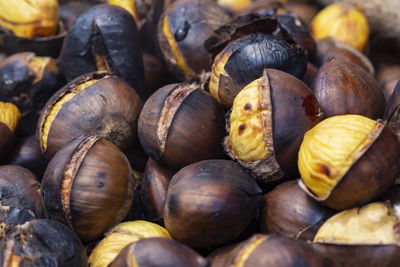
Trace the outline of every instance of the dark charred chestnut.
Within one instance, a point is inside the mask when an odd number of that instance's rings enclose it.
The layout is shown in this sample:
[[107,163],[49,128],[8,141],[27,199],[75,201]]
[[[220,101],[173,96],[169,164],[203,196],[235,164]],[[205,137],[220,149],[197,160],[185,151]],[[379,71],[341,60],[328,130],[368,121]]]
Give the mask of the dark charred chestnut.
[[[273,31],[277,29],[279,24],[274,18],[249,14],[233,21],[229,24],[222,27],[217,30],[213,37],[208,39],[205,44],[209,51],[216,54],[212,68],[209,86],[209,91],[219,103],[229,108],[232,106],[235,97],[241,89],[252,81],[262,76],[264,68],[272,68],[281,70],[300,78],[305,74],[307,65],[307,58],[306,51],[301,47],[295,44],[293,40],[272,34]],[[282,32],[282,36],[287,33]]]
[[243,166],[247,168],[256,176],[258,181],[264,185],[269,184],[275,184],[285,179],[298,177],[297,156],[304,134],[321,120],[321,114],[319,104],[311,90],[301,81],[295,77],[285,72],[273,69],[266,69],[262,77],[250,83],[236,96],[227,126],[229,130],[229,136],[225,138],[225,150],[231,158],[236,160]]
[[260,217],[260,227],[263,233],[270,234],[278,234],[298,239],[309,240],[313,240],[315,235],[322,223],[332,215],[333,211],[325,207],[304,192],[298,184],[298,181],[290,181],[279,185],[273,190],[265,195],[263,199]]
[[35,219],[15,228],[14,232],[5,239],[0,242],[0,262],[2,266],[14,266],[18,267],[27,266],[61,266],[66,267],[70,266],[83,267],[87,266],[87,258],[82,244],[76,235],[72,232],[64,225],[56,221],[41,219]]
[[11,103],[0,102],[0,161],[10,152],[14,144],[15,140],[14,132],[19,122],[21,115],[18,107]]
[[322,255],[316,253],[310,245],[300,240],[296,240],[286,237],[274,235],[268,235],[256,234],[248,239],[238,244],[218,249],[207,257],[212,262],[212,266],[218,267],[241,266],[245,267],[256,266],[278,266],[282,267],[303,266],[317,267],[322,266],[332,266],[330,260]]
[[237,163],[227,160],[208,160],[189,165],[182,169],[174,175],[169,185],[165,202],[164,219],[165,226],[174,239],[195,248],[201,249],[217,247],[235,239],[244,231],[258,208],[262,196],[261,191],[253,177],[243,170]]
[[334,58],[330,58],[320,67],[314,78],[311,88],[317,98],[325,117],[329,117],[338,115],[353,114],[359,114],[374,119],[382,118],[386,105],[386,101],[383,93],[373,76],[362,68],[355,64]]
[[41,180],[48,162],[44,157],[41,152],[40,145],[35,135],[30,135],[32,136],[17,138],[17,139],[13,148],[6,157],[1,164],[9,164],[18,165],[23,167],[29,170],[34,173],[39,180]]
[[42,201],[40,193],[40,185],[35,176],[28,170],[22,167],[14,165],[4,165],[0,167],[0,239],[5,236],[8,232],[13,230],[15,226],[23,224],[27,221],[37,218],[43,218],[43,210]]
[[118,256],[108,267],[128,267],[138,266],[136,267],[145,266],[168,266],[183,267],[190,266],[197,267],[204,266],[209,266],[209,261],[190,248],[174,240],[165,238],[147,238],[138,241],[127,246],[124,249]]
[[111,75],[105,72],[96,72],[79,77],[66,85],[53,95],[49,100],[43,110],[39,119],[37,130],[37,135],[40,142],[40,146],[46,158],[49,159],[63,146],[70,141],[83,135],[95,135],[110,140],[122,150],[128,149],[137,137],[136,123],[143,104],[137,93],[119,77]]
[[151,94],[144,90],[144,74],[142,54],[138,31],[134,20],[131,14],[122,8],[112,5],[103,4],[95,6],[85,11],[77,17],[67,35],[57,62],[67,81],[70,81],[81,75],[91,72],[102,70],[106,70],[123,78],[128,84],[134,88],[144,100]]
[[217,28],[229,22],[231,18],[222,7],[212,0],[178,0],[166,6],[163,14],[160,19],[158,29],[158,37],[162,53],[167,65],[167,69],[181,80],[190,80],[193,78],[198,78],[202,72],[211,70],[212,61],[211,56],[204,47],[204,41],[212,35]]
[[162,163],[173,170],[177,170],[191,163],[206,159],[221,158],[223,155],[222,142],[224,134],[224,112],[222,108],[209,93],[205,91],[197,84],[181,83],[183,84],[171,84],[163,87],[156,91],[146,102],[140,115],[138,123],[138,132],[140,143],[148,156]]
[[76,139],[60,149],[49,163],[42,181],[41,190],[46,216],[64,223],[76,232],[83,242],[95,240],[110,228],[121,221],[128,214],[133,199],[134,179],[132,171],[128,161],[124,155],[117,147],[107,140],[91,136]]

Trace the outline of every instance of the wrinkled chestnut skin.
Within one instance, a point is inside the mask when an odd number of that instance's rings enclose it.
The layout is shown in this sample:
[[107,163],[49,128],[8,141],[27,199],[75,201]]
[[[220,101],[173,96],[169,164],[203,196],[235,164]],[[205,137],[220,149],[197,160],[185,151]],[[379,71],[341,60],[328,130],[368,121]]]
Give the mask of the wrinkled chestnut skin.
[[96,63],[96,54],[103,58],[106,70],[123,78],[128,84],[134,88],[143,99],[146,99],[150,94],[144,90],[144,74],[142,54],[138,31],[132,15],[124,9],[113,5],[104,4],[95,6],[87,10],[76,18],[64,41],[60,56],[57,61],[59,66],[68,82],[83,74],[100,70]]
[[[210,71],[212,62],[211,56],[204,47],[204,41],[212,35],[217,28],[229,22],[231,18],[223,8],[214,1],[210,0],[178,0],[166,6],[164,11],[159,21],[158,30],[158,38],[161,50],[169,72],[175,75],[178,79],[183,81],[200,76],[202,71]],[[162,27],[165,15],[168,17],[170,32],[173,34],[175,43],[186,64],[193,73],[194,76],[185,74],[177,65],[177,61],[164,33]]]
[[[144,150],[148,156],[160,162],[173,170],[177,170],[189,164],[202,160],[217,158],[223,157],[222,141],[225,133],[224,129],[225,121],[223,109],[211,95],[204,90],[199,85],[193,84],[183,83],[166,85],[155,92],[146,102],[143,108],[138,121],[138,132],[139,140]],[[160,127],[166,127],[167,135],[161,142],[165,142],[165,149],[162,150],[159,137]],[[171,102],[171,108],[179,107],[174,114],[162,115],[163,107],[168,105]],[[192,92],[184,98],[181,93],[189,88]],[[170,121],[172,123],[168,126],[166,121]],[[158,121],[162,121],[161,126]]]
[[0,122],[0,160],[2,160],[9,154],[13,147],[15,142],[15,138],[14,134],[10,128],[4,123]]
[[[109,266],[110,267],[157,266],[168,266],[181,267],[192,266],[194,267],[209,266],[209,261],[190,248],[174,240],[165,238],[145,238],[147,239],[142,239],[125,247],[116,258]],[[133,261],[138,265],[131,265]]]
[[[41,219],[36,219],[15,228],[15,231],[6,238],[0,242],[0,260],[1,266],[7,267],[16,266],[27,266],[31,267],[40,266],[49,266],[71,267],[69,266],[83,267],[87,266],[87,258],[82,244],[76,235],[72,232],[64,225],[56,221]],[[10,260],[18,262],[18,257],[22,261],[16,264],[10,263]],[[10,258],[13,254],[14,259]]]
[[76,139],[59,150],[49,163],[43,178],[41,186],[41,192],[46,216],[64,223],[74,230],[83,242],[91,241],[100,237],[103,233],[116,224],[122,221],[129,211],[133,198],[134,177],[128,161],[121,151],[109,141],[90,136]]
[[48,162],[44,157],[41,152],[40,145],[35,135],[30,135],[32,136],[18,138],[13,148],[7,156],[3,161],[2,164],[9,164],[18,165],[28,169],[35,174],[38,179],[41,180]]
[[[244,267],[257,266],[277,266],[282,267],[303,266],[322,267],[333,266],[331,261],[322,254],[317,254],[308,243],[283,236],[255,234],[248,239],[238,244],[220,248],[208,256],[208,258],[211,262],[213,267],[218,267],[239,266],[238,262],[242,260],[244,261],[239,265]],[[251,254],[247,255],[246,256],[246,252]],[[257,247],[250,247],[255,245]]]
[[[105,138],[111,141],[123,150],[127,150],[137,137],[136,123],[141,109],[143,105],[142,101],[136,92],[120,78],[103,72],[97,72],[83,75],[72,81],[58,91],[52,96],[44,107],[38,122],[37,131],[37,136],[41,144],[42,151],[48,160],[63,146],[70,141],[80,136],[92,134]],[[73,90],[78,84],[93,79],[100,79],[100,80],[83,90],[68,102],[64,104],[51,125],[47,141],[47,148],[44,150],[41,138],[42,132],[46,118],[54,104],[65,94]]]
[[304,192],[298,185],[298,181],[294,180],[279,185],[273,190],[265,195],[264,194],[260,216],[260,227],[263,233],[270,234],[277,234],[287,236],[293,238],[307,240],[313,240],[316,233],[324,221],[333,215],[333,211],[325,207]]
[[174,175],[169,185],[165,203],[164,216],[165,226],[174,239],[194,248],[203,249],[217,247],[235,239],[243,232],[258,208],[261,198],[261,190],[254,179],[235,162],[227,160],[207,160],[186,166]]
[[384,95],[378,84],[372,75],[357,65],[349,62],[334,58],[329,58],[319,69],[314,78],[311,88],[317,98],[325,117],[329,117],[338,115],[353,114],[359,114],[373,119],[377,119],[382,117],[385,109],[386,103]]

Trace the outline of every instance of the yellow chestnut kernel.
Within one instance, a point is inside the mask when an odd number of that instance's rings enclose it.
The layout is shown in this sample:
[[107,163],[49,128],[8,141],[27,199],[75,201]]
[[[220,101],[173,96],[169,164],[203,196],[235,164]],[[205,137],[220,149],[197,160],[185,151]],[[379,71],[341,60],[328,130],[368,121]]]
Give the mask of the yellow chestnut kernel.
[[367,43],[369,36],[369,28],[368,21],[360,6],[341,2],[330,5],[318,13],[313,20],[311,24],[311,30],[312,34],[315,39],[322,39],[326,37],[331,36],[342,41],[359,50],[359,51],[363,51]]
[[10,1],[0,1],[0,25],[12,31],[17,36],[25,38],[39,37],[55,35],[58,29],[59,15],[59,6],[57,0],[14,0]]
[[373,134],[381,124],[366,117],[359,115],[342,115],[336,116],[326,119],[315,126],[305,134],[299,151],[298,166],[303,181],[310,191],[322,200],[326,199],[333,189],[346,173],[354,162],[360,157],[362,152],[373,142],[374,138]]
[[157,237],[172,238],[166,229],[156,224],[150,222],[138,220],[139,221],[130,221],[121,223],[116,226],[108,233],[104,239],[99,242],[89,257],[88,262],[91,267],[105,267],[114,260],[123,249],[126,246],[131,243],[139,240],[145,238]]
[[232,149],[236,156],[243,161],[255,161],[264,159],[273,154],[272,145],[267,143],[265,138],[266,132],[265,134],[264,121],[267,126],[272,124],[269,122],[265,122],[265,118],[270,120],[271,116],[271,110],[267,108],[261,108],[260,99],[260,94],[262,78],[260,78],[255,80],[242,89],[235,98],[230,117],[230,131],[229,136]]
[[49,132],[52,124],[57,115],[62,108],[64,104],[68,102],[76,95],[91,85],[98,81],[98,80],[94,79],[92,80],[86,81],[80,84],[74,88],[74,89],[67,93],[62,96],[51,108],[49,112],[44,121],[42,130],[41,131],[41,140],[43,149],[47,149],[47,141]]
[[108,0],[109,4],[115,5],[123,8],[129,12],[130,13],[131,13],[137,23],[139,20],[139,16],[137,12],[135,4],[135,0]]
[[50,61],[50,58],[48,57],[33,57],[29,60],[28,64],[28,68],[35,74],[35,77],[33,81],[31,82],[34,84],[42,79],[44,71],[47,65]]
[[381,202],[374,202],[359,208],[355,208],[343,211],[329,218],[321,227],[318,231],[313,242],[332,243],[361,244],[400,244],[395,235],[394,227],[398,220],[392,208]]
[[4,123],[5,124],[14,132],[17,126],[21,116],[21,114],[18,108],[18,107],[11,103],[0,102],[0,122]]
[[219,95],[219,84],[221,75],[225,75],[228,76],[228,75],[225,70],[225,66],[228,60],[232,53],[233,52],[227,52],[223,50],[215,57],[211,72],[209,86],[209,90],[212,96],[219,102],[220,102]]
[[217,3],[223,6],[230,8],[234,10],[238,10],[243,9],[249,6],[253,2],[250,0],[217,0]]
[[192,77],[196,77],[196,74],[190,68],[186,63],[178,47],[174,36],[170,28],[168,16],[164,16],[162,23],[162,30],[164,34],[173,53],[174,57],[176,61],[176,64],[181,71],[182,71],[185,76]]

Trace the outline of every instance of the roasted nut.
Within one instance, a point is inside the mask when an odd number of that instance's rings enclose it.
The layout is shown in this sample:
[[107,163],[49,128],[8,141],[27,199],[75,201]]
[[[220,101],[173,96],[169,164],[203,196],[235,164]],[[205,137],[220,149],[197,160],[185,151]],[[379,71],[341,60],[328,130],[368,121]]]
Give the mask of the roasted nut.
[[166,6],[163,14],[160,19],[158,29],[158,37],[162,53],[167,65],[167,69],[181,80],[189,80],[199,77],[203,71],[210,71],[212,62],[211,56],[204,47],[204,41],[211,36],[216,29],[221,26],[230,21],[230,17],[221,6],[214,1],[210,0],[178,0]]
[[263,184],[279,182],[286,178],[293,178],[298,175],[297,164],[297,154],[304,134],[321,120],[321,114],[318,102],[309,88],[301,81],[295,77],[282,71],[271,69],[266,69],[263,76],[247,85],[236,97],[230,116],[230,127],[229,136],[225,140],[225,148],[229,156],[251,171],[257,178],[258,182]]
[[101,236],[106,231],[121,221],[128,213],[133,200],[134,180],[133,173],[128,161],[121,151],[109,141],[91,136],[76,139],[59,150],[49,163],[43,178],[41,186],[41,191],[46,214],[49,218],[57,220],[67,225],[76,232],[83,242],[92,241]]
[[118,224],[106,234],[105,238],[100,241],[92,252],[88,260],[89,266],[94,267],[107,267],[128,244],[138,241],[142,239],[155,237],[170,238],[168,231],[162,227],[156,224],[145,221],[131,221]]
[[2,102],[0,100],[0,161],[9,153],[13,146],[15,141],[14,131],[18,124],[19,120],[21,116],[20,112],[14,104]]
[[314,39],[321,39],[330,36],[334,37],[352,46],[360,51],[364,50],[369,37],[369,28],[368,21],[361,7],[357,5],[339,2],[331,5],[322,10],[316,15],[311,24],[311,29]]
[[136,123],[143,104],[140,98],[134,90],[120,78],[103,72],[96,72],[79,77],[72,81],[62,88],[51,97],[44,108],[39,119],[37,130],[37,134],[41,148],[46,158],[49,159],[63,146],[70,141],[80,136],[92,134],[109,140],[123,150],[127,149],[134,141],[137,137]]
[[385,97],[377,82],[372,75],[357,65],[349,62],[334,58],[330,58],[321,66],[315,75],[311,87],[320,105],[325,117],[330,117],[338,115],[353,114],[362,115],[374,119],[382,118],[386,105]]
[[319,228],[333,213],[333,211],[325,207],[309,196],[300,188],[297,181],[290,181],[279,185],[273,190],[265,195],[263,199],[260,217],[260,227],[262,232],[268,234],[278,234],[298,239],[309,240],[313,240],[315,235]]
[[316,74],[318,70],[318,69],[315,65],[310,62],[307,63],[307,68],[306,72],[302,78],[302,80],[307,86],[311,86],[313,81],[314,77]]
[[252,4],[253,1],[251,0],[217,0],[217,3],[222,6],[228,9],[234,11],[232,12],[239,11],[248,7]]
[[138,123],[138,133],[140,142],[147,155],[155,160],[159,161],[173,170],[177,170],[191,163],[206,159],[221,158],[223,155],[222,142],[224,134],[224,112],[222,108],[209,93],[205,91],[197,84],[182,83],[166,85],[155,92],[146,102],[140,115]]
[[0,258],[2,266],[13,266],[17,267],[28,266],[70,266],[83,267],[87,266],[87,258],[82,244],[76,235],[72,232],[64,225],[56,221],[40,219],[35,219],[15,228],[15,231],[6,238],[0,242]]
[[115,260],[108,267],[112,267],[155,266],[170,266],[181,267],[190,266],[197,267],[204,266],[209,266],[209,261],[190,248],[174,240],[165,238],[149,238],[140,240],[125,247]]
[[346,244],[392,244],[399,245],[400,241],[399,234],[400,234],[398,212],[394,206],[394,208],[387,204],[380,202],[375,202],[364,206],[342,211],[328,219],[319,229],[314,239],[314,242]]
[[173,238],[192,247],[201,249],[217,247],[235,239],[244,231],[258,208],[262,196],[261,191],[253,177],[243,170],[237,163],[227,160],[208,160],[189,165],[182,169],[174,175],[169,185],[165,202],[164,219],[165,226]]
[[146,90],[153,93],[154,92],[159,88],[166,84],[167,79],[167,75],[165,67],[163,63],[156,57],[146,52],[143,52],[143,56],[145,79],[145,86]]
[[238,244],[218,249],[209,256],[208,257],[214,267],[227,267],[231,266],[236,267],[265,266],[280,266],[284,267],[295,266],[308,266],[312,267],[323,266],[331,266],[331,261],[322,255],[316,253],[309,244],[299,240],[296,240],[286,237],[274,235],[268,235],[256,234],[248,239]]
[[342,115],[326,119],[318,124],[304,135],[304,139],[300,147],[298,165],[302,179],[301,185],[310,195],[330,208],[341,210],[363,204],[375,198],[388,189],[400,174],[400,166],[397,161],[400,145],[399,141],[387,122],[375,121],[360,115]]
[[66,37],[59,57],[57,62],[61,70],[68,82],[81,75],[95,71],[106,70],[123,78],[128,84],[134,88],[144,100],[151,94],[144,90],[144,74],[142,54],[138,31],[133,17],[127,11],[122,8],[112,5],[103,4],[95,6],[87,10],[78,16],[74,22]]
[[66,1],[66,4],[61,1],[59,8],[59,16],[64,25],[67,30],[70,29],[73,24],[73,23],[77,16],[78,16],[83,12],[95,4],[90,3],[87,1],[77,1],[73,0],[71,1]]

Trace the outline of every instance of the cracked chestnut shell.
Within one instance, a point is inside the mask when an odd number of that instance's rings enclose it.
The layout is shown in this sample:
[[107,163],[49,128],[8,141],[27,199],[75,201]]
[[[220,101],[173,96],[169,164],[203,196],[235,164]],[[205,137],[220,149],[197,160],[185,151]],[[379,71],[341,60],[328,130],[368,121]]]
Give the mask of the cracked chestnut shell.
[[190,248],[181,243],[171,239],[163,238],[148,238],[140,240],[125,247],[120,253],[114,261],[108,266],[111,267],[157,266],[167,266],[184,267],[189,266],[198,267],[202,266],[206,267],[210,264],[208,260]]
[[63,224],[53,220],[39,219],[35,219],[15,228],[13,233],[7,236],[8,237],[0,242],[0,264],[5,267],[18,266],[55,266],[66,267],[70,266],[83,267],[87,266],[87,257],[83,246],[78,237]]
[[289,181],[279,185],[268,193],[264,195],[260,215],[260,227],[262,232],[266,234],[277,234],[286,236],[297,239],[309,240],[313,240],[315,235],[320,227],[334,212],[318,202],[303,191],[298,184],[298,181]]
[[400,152],[400,145],[399,140],[387,121],[375,121],[363,116],[351,114],[331,117],[319,123],[305,134],[299,152],[298,164],[302,180],[300,184],[308,194],[332,209],[341,210],[364,204],[374,199],[387,190],[395,181],[400,174],[400,166],[397,161]]
[[168,71],[175,75],[181,80],[189,80],[200,77],[201,73],[211,70],[212,60],[211,56],[204,47],[204,41],[210,37],[217,28],[229,22],[231,18],[223,8],[214,1],[210,0],[178,0],[168,5],[167,5],[160,19],[158,27],[158,38],[160,47],[164,58],[166,62]]
[[173,238],[194,248],[201,249],[218,247],[238,238],[250,222],[258,208],[262,197],[261,191],[254,178],[236,163],[229,160],[206,160],[186,166],[173,176],[168,188],[164,212],[164,223]]
[[203,90],[200,85],[193,83],[182,83],[166,85],[155,92],[146,102],[143,108],[138,121],[138,132],[139,140],[144,150],[148,156],[160,162],[173,170],[179,169],[191,163],[206,159],[219,158],[223,156],[223,150],[221,145],[224,134],[224,113],[223,109],[210,94]]
[[49,163],[42,181],[41,190],[46,216],[64,223],[70,227],[80,238],[84,243],[98,238],[107,230],[123,220],[129,211],[133,199],[134,181],[133,172],[126,157],[117,147],[107,140],[92,136],[77,138],[59,150]]
[[382,118],[386,105],[385,97],[377,82],[371,74],[359,66],[353,63],[334,58],[329,58],[319,69],[315,75],[311,87],[326,117],[349,114],[359,114],[374,119]]
[[89,74],[83,75],[72,81],[58,91],[52,96],[44,107],[38,122],[37,131],[37,136],[39,140],[42,151],[48,160],[63,146],[70,141],[78,137],[85,135],[95,135],[109,140],[119,147],[120,149],[125,150],[132,144],[137,136],[136,126],[140,111],[142,107],[142,101],[136,92],[126,83],[119,77],[103,72],[97,72]]
[[144,90],[144,74],[142,52],[139,36],[135,22],[131,14],[123,8],[112,5],[105,4],[92,7],[81,14],[76,18],[66,37],[57,62],[67,81],[70,81],[81,75],[95,71],[106,70],[123,78],[128,84],[134,88],[143,99],[146,99],[151,93]]
[[298,177],[297,160],[297,154],[305,133],[321,120],[321,114],[318,102],[310,89],[299,79],[285,72],[273,69],[266,69],[262,77],[248,84],[236,97],[228,123],[229,135],[225,139],[225,150],[229,156],[251,171],[262,185],[275,184],[285,179]]

